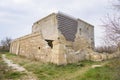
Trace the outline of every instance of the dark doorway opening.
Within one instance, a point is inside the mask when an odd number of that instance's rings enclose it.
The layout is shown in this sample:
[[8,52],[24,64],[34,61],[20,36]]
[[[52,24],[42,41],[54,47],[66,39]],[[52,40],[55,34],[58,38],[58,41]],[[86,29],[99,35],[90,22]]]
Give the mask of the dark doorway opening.
[[53,40],[44,40],[47,41],[48,45],[52,48],[53,48],[53,43],[52,45]]

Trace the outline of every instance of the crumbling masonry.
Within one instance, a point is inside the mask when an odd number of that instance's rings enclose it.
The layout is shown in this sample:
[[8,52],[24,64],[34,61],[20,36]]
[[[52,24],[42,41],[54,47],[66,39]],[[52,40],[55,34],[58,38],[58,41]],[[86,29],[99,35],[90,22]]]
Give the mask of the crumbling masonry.
[[[15,54],[18,55],[25,56],[25,57],[34,59],[39,60],[43,62],[47,62],[54,63],[60,65],[62,64],[73,63],[87,59],[89,60],[90,58],[88,54],[89,53],[93,53],[94,45],[94,26],[82,20],[74,18],[71,17],[62,13],[53,13],[34,23],[32,27],[32,33],[23,37],[21,37],[11,42],[10,52]],[[96,56],[95,57],[96,59]]]

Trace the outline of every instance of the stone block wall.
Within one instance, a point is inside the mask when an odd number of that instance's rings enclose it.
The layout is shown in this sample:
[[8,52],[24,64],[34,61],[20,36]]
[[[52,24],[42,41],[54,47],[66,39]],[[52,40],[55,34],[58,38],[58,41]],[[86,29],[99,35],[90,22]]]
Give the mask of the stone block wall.
[[50,54],[51,53],[51,49],[48,45],[47,43],[43,38],[40,33],[33,33],[35,34],[31,34],[17,39],[13,42],[11,43],[10,52],[13,53],[18,54],[16,55],[26,56],[24,57],[40,60],[45,61],[49,61],[50,57],[49,59],[48,52]]
[[79,19],[77,20],[78,22],[77,34],[78,34],[86,39],[94,50],[94,26],[82,20]]
[[89,43],[87,39],[79,34],[78,32],[76,35],[75,41],[73,43],[73,49],[76,51],[86,49],[88,48],[93,49],[91,47],[91,43]]
[[[97,61],[101,61],[114,58],[117,57],[119,57],[120,55],[119,53],[112,54],[102,53],[104,54],[95,52],[90,48],[88,48],[88,42],[81,38],[80,40],[77,41],[80,41],[82,45],[76,46],[76,49],[78,46],[78,49],[74,50],[75,47],[71,45],[75,43],[73,41],[73,43],[68,41],[67,42],[65,38],[62,34],[60,35],[59,33],[59,39],[57,39],[52,42],[53,43],[53,47],[52,49],[44,39],[41,33],[32,33],[34,34],[30,34],[26,36],[19,38],[15,40],[11,43],[10,52],[15,54],[18,55],[25,56],[27,58],[41,61],[47,63],[45,62],[49,62],[59,65],[65,65],[69,63],[76,63],[80,61],[86,60]],[[76,42],[76,44],[78,43],[80,42]],[[77,36],[78,38],[79,39],[79,36]]]
[[19,50],[18,52],[19,48],[19,40],[13,40],[15,41],[11,43],[10,48],[10,53],[15,53],[17,56],[18,54]]
[[70,17],[63,14],[57,14],[53,13],[42,19],[34,23],[34,24],[32,27],[32,33],[23,37],[17,39],[12,42],[11,41],[10,52],[15,54],[18,55],[24,56],[27,58],[28,58],[41,61],[47,63],[45,62],[50,62],[59,65],[64,65],[70,63],[75,63],[84,60],[100,61],[109,59],[120,56],[120,54],[119,53],[111,54],[104,54],[98,53],[93,51],[94,45],[94,26],[91,25],[79,19],[78,20]]

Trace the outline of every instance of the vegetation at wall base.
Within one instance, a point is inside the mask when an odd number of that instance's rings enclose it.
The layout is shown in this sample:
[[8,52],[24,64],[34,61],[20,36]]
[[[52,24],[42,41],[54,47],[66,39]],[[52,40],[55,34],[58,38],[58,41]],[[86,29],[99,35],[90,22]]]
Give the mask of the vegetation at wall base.
[[[13,54],[9,54],[8,52],[7,57],[8,58],[14,61],[14,62],[19,64],[25,68],[29,71],[34,73],[40,80],[119,80],[120,78],[120,58],[117,58],[106,61],[99,62],[85,61],[84,61],[77,63],[65,65],[57,65],[49,63],[43,63],[39,61],[35,61],[28,59],[24,58],[26,57],[17,56]],[[93,68],[90,66],[95,65],[97,64],[105,64],[104,66],[97,68]]]

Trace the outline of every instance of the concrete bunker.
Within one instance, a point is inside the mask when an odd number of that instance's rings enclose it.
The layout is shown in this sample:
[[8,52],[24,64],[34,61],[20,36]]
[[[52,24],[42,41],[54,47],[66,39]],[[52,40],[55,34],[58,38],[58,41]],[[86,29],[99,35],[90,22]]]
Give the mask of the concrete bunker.
[[[88,52],[85,52],[87,47],[87,50],[89,45],[90,47],[90,49],[94,48],[94,26],[93,26],[86,22],[82,20],[74,18],[65,14],[61,13],[53,13],[39,20],[33,24],[32,29],[32,33],[23,37],[17,39],[11,42],[10,52],[13,53],[18,53],[18,55],[20,55],[25,56],[29,58],[33,57],[44,62],[49,62],[54,63],[59,65],[64,64],[70,63],[74,63],[85,59],[85,54]],[[18,47],[20,48],[17,48],[17,44],[19,44]],[[89,29],[86,28],[89,27]]]

